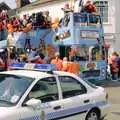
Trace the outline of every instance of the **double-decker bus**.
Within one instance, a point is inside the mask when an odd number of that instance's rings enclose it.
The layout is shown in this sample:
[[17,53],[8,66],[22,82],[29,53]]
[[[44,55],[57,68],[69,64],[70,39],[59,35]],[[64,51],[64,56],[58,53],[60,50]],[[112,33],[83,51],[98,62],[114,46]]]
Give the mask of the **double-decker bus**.
[[60,21],[62,21],[60,26],[57,30],[55,35],[54,33],[54,44],[59,46],[62,57],[67,56],[69,56],[69,49],[71,49],[71,48],[76,50],[76,52],[74,56],[74,60],[80,63],[80,69],[81,77],[85,78],[89,80],[96,80],[98,81],[105,80],[107,76],[107,68],[106,55],[106,51],[104,47],[104,32],[100,15],[84,13],[79,13],[69,12],[71,13],[67,13],[63,19]]

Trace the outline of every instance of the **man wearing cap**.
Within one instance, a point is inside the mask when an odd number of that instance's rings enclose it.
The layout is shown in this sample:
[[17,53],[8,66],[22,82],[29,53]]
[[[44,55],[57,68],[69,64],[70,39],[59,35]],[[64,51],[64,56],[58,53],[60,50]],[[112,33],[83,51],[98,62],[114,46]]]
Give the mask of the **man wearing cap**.
[[70,20],[69,13],[74,11],[69,7],[69,4],[65,4],[64,8],[60,8],[64,11],[64,17],[60,20],[60,24],[61,23],[65,26],[67,26]]
[[56,58],[52,59],[51,64],[55,64],[57,69],[58,70],[62,70],[62,59],[61,61],[59,52],[57,52],[55,53],[55,57]]
[[65,8],[61,8],[64,12],[64,14],[71,12],[74,12],[72,11],[74,10],[70,9],[69,4],[65,4],[64,7]]

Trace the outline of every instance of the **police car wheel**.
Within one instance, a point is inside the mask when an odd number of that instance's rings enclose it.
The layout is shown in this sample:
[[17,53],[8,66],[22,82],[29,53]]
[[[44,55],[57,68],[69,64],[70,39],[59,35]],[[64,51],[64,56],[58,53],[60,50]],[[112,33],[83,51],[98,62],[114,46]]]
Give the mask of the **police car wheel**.
[[86,120],[100,120],[100,116],[99,112],[95,110],[91,110],[87,115]]

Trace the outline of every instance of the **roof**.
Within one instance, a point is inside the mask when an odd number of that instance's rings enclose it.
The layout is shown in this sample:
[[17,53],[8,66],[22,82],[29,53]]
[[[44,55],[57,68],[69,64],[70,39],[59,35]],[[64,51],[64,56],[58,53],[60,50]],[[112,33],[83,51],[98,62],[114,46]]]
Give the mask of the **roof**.
[[16,0],[0,0],[0,3],[4,3],[11,9],[15,9],[16,7]]
[[42,72],[29,70],[13,70],[9,71],[1,72],[0,74],[9,74],[23,76],[33,78],[39,78],[37,77],[42,78],[44,78],[46,76],[47,77],[48,75],[48,77],[52,75],[50,74],[49,74],[46,72]]
[[2,9],[6,10],[10,10],[11,9],[5,2],[1,2],[0,4],[0,8],[2,11]]
[[[33,78],[37,78],[40,77],[38,78],[51,77],[49,76],[54,75],[46,72],[45,72],[30,70],[12,70],[10,71],[0,72],[0,74],[9,74],[23,76]],[[73,74],[68,72],[60,71],[54,71],[54,74],[57,75],[61,75],[65,76],[63,75],[72,76],[77,76]]]
[[32,3],[34,5],[47,3],[50,2],[59,1],[61,0],[39,0]]
[[55,2],[67,1],[65,0],[38,0],[34,2],[32,2],[32,3],[25,6],[17,10],[20,11],[33,9],[44,4],[47,4]]

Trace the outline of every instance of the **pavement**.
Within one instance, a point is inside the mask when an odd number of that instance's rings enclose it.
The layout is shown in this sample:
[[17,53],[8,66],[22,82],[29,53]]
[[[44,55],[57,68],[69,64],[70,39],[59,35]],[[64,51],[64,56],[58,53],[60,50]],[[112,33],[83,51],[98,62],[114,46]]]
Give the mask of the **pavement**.
[[109,97],[109,101],[111,104],[108,115],[105,119],[106,120],[120,120],[120,81],[107,81],[102,85],[100,86],[103,86],[105,88],[108,93]]

